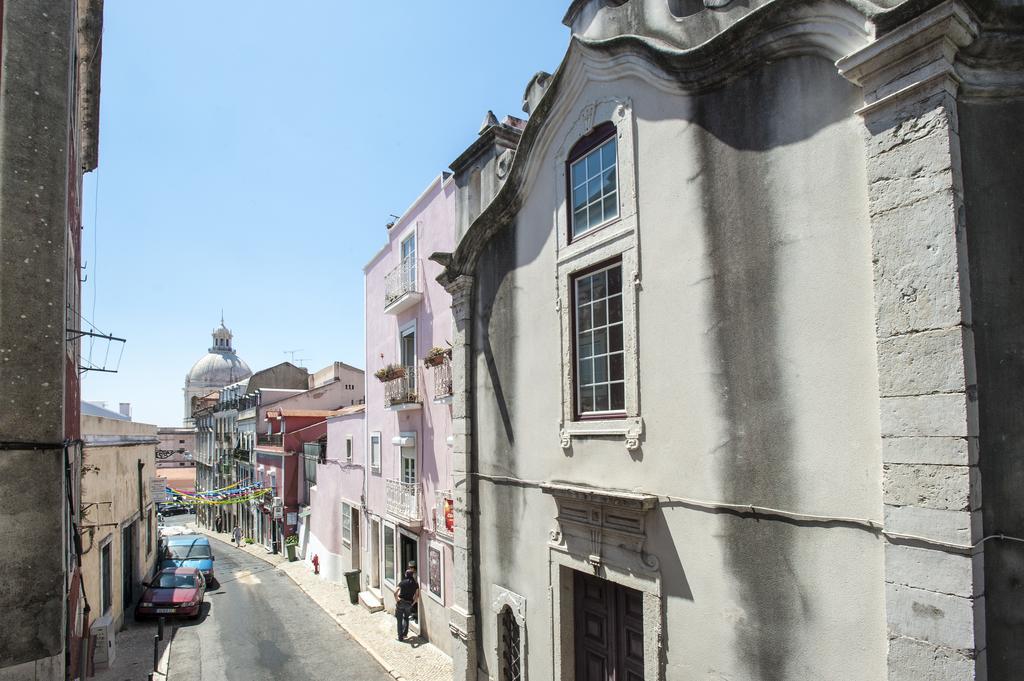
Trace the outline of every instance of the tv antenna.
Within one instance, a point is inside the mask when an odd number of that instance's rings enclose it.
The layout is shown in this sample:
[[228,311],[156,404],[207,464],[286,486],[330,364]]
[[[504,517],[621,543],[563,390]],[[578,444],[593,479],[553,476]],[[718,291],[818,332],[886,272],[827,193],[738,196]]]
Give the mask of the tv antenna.
[[296,364],[301,367],[303,362],[308,360],[308,358],[297,358],[294,356],[304,350],[300,348],[301,349],[296,349],[283,351],[283,353],[290,356],[289,362]]

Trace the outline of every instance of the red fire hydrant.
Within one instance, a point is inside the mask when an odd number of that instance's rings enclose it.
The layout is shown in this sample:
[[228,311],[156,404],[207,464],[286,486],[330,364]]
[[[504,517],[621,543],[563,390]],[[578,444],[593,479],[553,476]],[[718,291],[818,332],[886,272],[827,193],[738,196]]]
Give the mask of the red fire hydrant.
[[319,558],[317,554],[314,554],[311,561],[314,568],[314,574],[319,575]]

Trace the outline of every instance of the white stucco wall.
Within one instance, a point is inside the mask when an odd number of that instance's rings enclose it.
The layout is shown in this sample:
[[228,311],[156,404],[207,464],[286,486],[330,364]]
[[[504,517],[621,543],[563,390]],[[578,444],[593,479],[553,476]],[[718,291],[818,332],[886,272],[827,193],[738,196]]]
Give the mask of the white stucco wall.
[[[665,678],[791,679],[884,677],[886,652],[882,542],[868,530],[840,525],[815,526],[710,513],[667,500],[667,496],[771,507],[819,515],[880,519],[882,506],[870,243],[860,122],[853,114],[860,96],[824,58],[785,58],[702,97],[671,95],[665,82],[646,83],[635,77],[586,82],[564,105],[530,154],[541,154],[514,228],[495,239],[477,268],[474,441],[482,475],[646,491],[663,499],[649,517],[647,551],[659,559],[657,571],[638,577],[664,598],[663,643]],[[643,434],[638,450],[628,452],[621,436],[573,438],[570,449],[560,447],[563,362],[555,264],[560,177],[557,150],[587,104],[610,98],[627,102],[635,118],[635,149],[619,149],[620,159],[635,159],[637,231],[636,335]],[[486,670],[496,674],[496,629],[488,605],[502,586],[526,597],[529,677],[552,678],[552,617],[562,598],[549,570],[555,503],[534,486],[496,484],[480,479],[480,621]]]

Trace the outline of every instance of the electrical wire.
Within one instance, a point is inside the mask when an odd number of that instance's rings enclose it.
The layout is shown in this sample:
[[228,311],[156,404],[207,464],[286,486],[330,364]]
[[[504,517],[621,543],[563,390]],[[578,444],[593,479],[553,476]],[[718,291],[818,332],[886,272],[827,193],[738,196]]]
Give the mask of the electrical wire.
[[[813,514],[753,505],[702,500],[663,494],[645,492],[638,489],[630,492],[638,494],[650,494],[661,500],[670,501],[709,511],[727,511],[749,515],[767,520],[779,518],[804,522],[827,523],[837,523],[861,528],[879,535],[888,540],[913,541],[961,552],[971,552],[986,542],[996,539],[1024,543],[1024,539],[1000,533],[988,535],[972,544],[962,544],[947,542],[923,536],[886,530],[882,521],[871,519]],[[585,488],[589,486],[574,483],[554,482],[522,479],[513,476],[491,475],[480,473],[470,473],[473,477],[493,482],[501,482],[536,488],[540,488],[544,486],[565,484]]]

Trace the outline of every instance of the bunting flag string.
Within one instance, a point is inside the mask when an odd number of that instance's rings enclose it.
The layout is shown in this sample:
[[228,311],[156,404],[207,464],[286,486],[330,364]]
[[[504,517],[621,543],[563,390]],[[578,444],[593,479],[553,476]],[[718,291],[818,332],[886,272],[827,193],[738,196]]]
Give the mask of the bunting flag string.
[[179,503],[193,505],[222,505],[242,503],[268,494],[272,490],[264,488],[261,481],[253,484],[242,486],[238,483],[219,489],[191,493],[169,487],[166,487],[167,492]]

